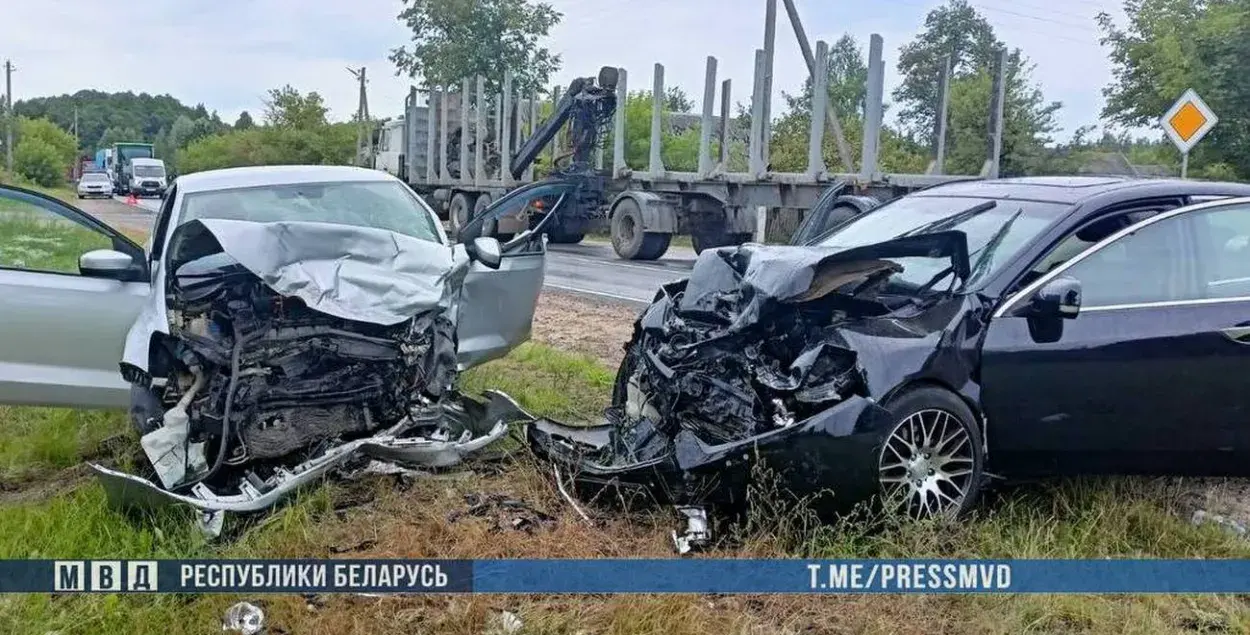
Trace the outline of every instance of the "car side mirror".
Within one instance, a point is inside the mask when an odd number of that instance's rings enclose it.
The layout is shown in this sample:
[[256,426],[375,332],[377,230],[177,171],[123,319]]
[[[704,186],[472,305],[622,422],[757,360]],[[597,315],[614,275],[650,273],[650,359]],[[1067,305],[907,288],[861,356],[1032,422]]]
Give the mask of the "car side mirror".
[[1081,286],[1079,281],[1074,278],[1066,276],[1060,276],[1044,284],[1034,295],[1029,304],[1029,316],[1039,317],[1073,319],[1079,315],[1081,303]]
[[123,281],[133,279],[135,272],[133,268],[134,260],[130,255],[110,249],[100,249],[81,254],[79,261],[80,273],[85,276],[105,278]]
[[477,237],[471,242],[465,245],[466,251],[471,258],[480,262],[485,266],[491,269],[498,269],[502,262],[502,250],[499,241],[493,237]]

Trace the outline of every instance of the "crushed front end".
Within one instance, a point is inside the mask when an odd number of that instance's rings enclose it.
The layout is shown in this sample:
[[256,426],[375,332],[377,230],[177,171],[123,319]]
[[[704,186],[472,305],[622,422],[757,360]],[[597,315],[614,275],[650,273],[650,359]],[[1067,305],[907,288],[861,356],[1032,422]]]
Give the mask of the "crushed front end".
[[[173,266],[164,281],[167,333],[154,335],[148,369],[123,364],[123,371],[135,386],[131,413],[152,472],[137,477],[97,467],[111,494],[133,500],[171,499],[212,510],[253,511],[266,508],[293,489],[320,476],[362,451],[397,461],[442,467],[504,435],[509,422],[525,415],[502,394],[484,403],[456,394],[455,310],[448,287],[455,285],[455,269],[449,255],[405,264],[364,252],[387,251],[388,232],[344,227],[276,227],[236,221],[223,227],[201,222],[180,234],[171,250]],[[340,263],[295,250],[266,264],[255,253],[304,242],[323,245],[336,239],[342,251]],[[406,284],[424,287],[426,302],[411,303],[387,293]],[[434,254],[445,246],[432,243],[426,249]]]
[[780,487],[799,496],[832,494],[841,504],[861,501],[875,493],[880,432],[890,425],[892,415],[877,402],[863,356],[879,361],[880,351],[861,349],[867,343],[888,347],[890,338],[863,337],[884,322],[901,323],[923,312],[926,304],[885,292],[889,279],[902,268],[891,255],[942,251],[944,236],[838,252],[826,249],[749,245],[703,252],[688,280],[666,285],[639,319],[618,376],[611,407],[601,425],[578,427],[541,419],[528,427],[528,439],[535,454],[564,466],[581,486],[592,491],[609,486],[640,493],[660,503],[738,507],[745,502],[748,485],[769,472]]

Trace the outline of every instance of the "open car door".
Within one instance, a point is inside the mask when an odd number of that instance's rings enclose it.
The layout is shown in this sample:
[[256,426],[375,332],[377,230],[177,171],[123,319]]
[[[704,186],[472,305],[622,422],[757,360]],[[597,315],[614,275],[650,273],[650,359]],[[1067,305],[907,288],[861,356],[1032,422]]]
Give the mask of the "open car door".
[[503,356],[530,337],[533,316],[544,281],[546,249],[542,226],[574,198],[575,183],[558,181],[537,183],[512,191],[494,203],[460,230],[456,249],[460,250],[480,237],[495,237],[501,219],[512,217],[525,220],[533,210],[546,209],[546,214],[537,225],[502,243],[500,267],[493,269],[474,258],[462,287],[457,326],[458,348],[458,366],[463,370]]
[[853,217],[880,205],[880,201],[874,197],[849,195],[850,185],[845,182],[837,182],[825,190],[804,216],[803,220],[790,239],[790,245],[809,245],[829,232],[832,228]]
[[119,232],[82,211],[56,199],[21,188],[0,185],[0,403],[81,407],[123,407],[129,404],[130,385],[122,379],[118,364],[127,332],[151,290],[144,250]]

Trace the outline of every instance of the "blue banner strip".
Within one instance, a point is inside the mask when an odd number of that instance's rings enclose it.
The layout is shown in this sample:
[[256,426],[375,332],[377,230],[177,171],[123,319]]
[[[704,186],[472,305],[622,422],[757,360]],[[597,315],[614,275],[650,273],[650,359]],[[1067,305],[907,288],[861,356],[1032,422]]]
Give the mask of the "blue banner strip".
[[711,593],[719,594],[924,593],[1250,593],[1250,560],[833,560],[688,558],[682,559],[511,560],[65,560],[0,560],[0,593],[38,592],[169,593]]

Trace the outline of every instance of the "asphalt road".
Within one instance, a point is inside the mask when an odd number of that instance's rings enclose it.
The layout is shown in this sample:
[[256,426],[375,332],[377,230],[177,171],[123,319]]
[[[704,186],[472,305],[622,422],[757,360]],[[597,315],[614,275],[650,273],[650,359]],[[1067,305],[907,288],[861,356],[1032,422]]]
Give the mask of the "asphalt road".
[[[672,246],[664,259],[651,262],[626,261],[618,259],[608,243],[588,240],[579,245],[549,245],[549,251],[545,281],[547,287],[589,296],[598,297],[640,305],[649,304],[660,285],[683,278],[689,274],[696,256],[692,249]],[[153,214],[159,209],[160,199],[138,199],[137,208]],[[122,197],[116,197],[120,203],[126,200]]]

